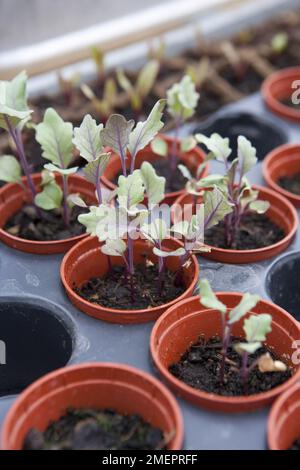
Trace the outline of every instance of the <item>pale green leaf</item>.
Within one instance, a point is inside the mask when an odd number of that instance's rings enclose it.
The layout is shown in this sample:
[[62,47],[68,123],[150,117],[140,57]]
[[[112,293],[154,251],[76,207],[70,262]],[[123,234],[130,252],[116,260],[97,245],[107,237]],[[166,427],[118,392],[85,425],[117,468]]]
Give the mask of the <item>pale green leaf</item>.
[[74,135],[73,142],[79,151],[81,156],[88,162],[95,160],[103,150],[102,142],[100,136],[100,132],[103,128],[103,124],[97,125],[96,121],[89,114],[84,117],[80,127],[74,128]]
[[40,144],[43,151],[42,156],[56,165],[63,169],[68,167],[72,160],[72,153],[73,147],[72,143],[73,131],[73,127],[71,123],[62,121],[63,120],[53,108],[48,108],[45,113],[44,118],[42,123],[38,124],[36,132],[36,139]]
[[238,354],[243,354],[243,352],[245,352],[249,354],[254,354],[261,346],[261,342],[254,342],[248,343],[246,342],[234,344],[234,348]]
[[0,157],[0,181],[4,181],[8,183],[16,183],[20,181],[22,173],[21,164],[20,166],[19,162],[16,157],[9,155],[4,155]]
[[254,342],[258,341],[261,342],[266,340],[266,334],[272,331],[271,322],[272,324],[272,316],[269,314],[260,314],[258,315],[251,315],[249,318],[245,319],[243,328],[245,332],[247,342]]
[[158,241],[162,242],[166,237],[168,233],[168,230],[167,225],[165,221],[159,218],[158,218],[149,224],[143,224],[141,228],[141,231],[146,238],[153,243]]
[[210,309],[216,310],[224,314],[228,311],[226,305],[219,301],[217,297],[212,290],[208,280],[204,279],[199,281],[199,286],[198,284],[200,296],[200,303],[207,308]]
[[109,153],[102,153],[94,160],[90,162],[84,167],[83,172],[87,180],[94,184],[96,186],[106,167],[110,158],[111,154]]
[[154,247],[153,249],[153,253],[157,256],[163,258],[173,257],[177,257],[184,256],[186,252],[184,248],[179,248],[175,250],[171,251],[166,251],[158,249],[160,248]]
[[269,201],[259,200],[258,200],[251,202],[249,205],[250,210],[251,210],[259,214],[264,214],[269,209],[270,205]]
[[89,212],[84,214],[80,214],[78,217],[78,221],[83,225],[86,227],[86,232],[91,235],[93,236],[97,235],[97,229],[99,222],[101,225],[101,222],[107,218],[107,206],[102,205],[100,206],[92,206],[89,208]]
[[65,168],[67,169],[61,168],[51,163],[47,163],[49,164],[45,164],[44,167],[45,169],[52,172],[56,172],[64,176],[68,176],[76,173],[77,172],[79,167]]
[[188,180],[192,180],[193,178],[193,177],[189,169],[184,165],[183,164],[179,164],[177,167],[185,178]]
[[168,155],[168,145],[166,141],[164,139],[157,137],[151,142],[151,148],[154,153],[163,157],[167,157]]
[[75,193],[73,194],[69,194],[67,198],[67,201],[70,207],[76,206],[84,208],[86,208],[88,207],[84,200],[82,198],[79,193]]
[[166,101],[162,99],[155,104],[148,117],[146,121],[142,122],[138,122],[136,126],[129,136],[129,145],[128,147],[132,158],[135,158],[136,154],[146,146],[150,143],[150,142],[161,129],[164,124],[161,120]]
[[212,154],[217,161],[225,162],[228,158],[232,152],[232,150],[229,146],[229,138],[222,138],[218,133],[214,133],[209,137],[204,136],[206,135],[200,134],[196,134],[195,137],[198,142],[204,144]]
[[162,201],[164,197],[165,189],[165,185],[166,181],[164,177],[158,176],[155,170],[152,165],[148,161],[144,161],[141,166],[140,170],[140,174],[142,178],[145,188],[148,199],[150,205],[152,204],[156,204]]
[[240,320],[240,319],[254,308],[260,300],[260,296],[247,293],[245,294],[244,294],[241,300],[238,305],[231,310],[229,316],[229,324],[232,324]]
[[114,240],[110,239],[107,239],[105,243],[101,248],[102,253],[103,253],[109,256],[123,256],[127,249],[127,246],[123,239],[118,239]]
[[43,186],[43,190],[35,196],[35,204],[39,207],[45,210],[52,210],[61,207],[63,197],[63,193],[60,187],[54,180]]
[[5,118],[8,118],[12,126],[15,127],[26,122],[30,117],[32,111],[29,110],[27,104],[27,76],[24,71],[20,73],[10,81],[0,81],[0,127],[8,130],[8,125]]
[[134,88],[130,81],[125,74],[123,70],[124,69],[119,68],[116,70],[116,74],[118,82],[121,88],[125,91],[131,95],[134,90]]
[[159,70],[159,62],[156,60],[152,60],[148,62],[141,70],[138,75],[138,76],[135,88],[137,94],[144,99],[146,97],[147,97],[152,89],[157,77]]
[[104,145],[109,147],[118,155],[125,160],[126,156],[127,146],[128,148],[130,134],[134,126],[134,121],[132,120],[127,121],[124,117],[118,114],[112,114],[109,118],[104,129],[103,128],[100,134],[103,144]]
[[203,196],[204,204],[204,225],[206,230],[212,227],[217,224],[224,219],[227,214],[231,213],[233,209],[232,204],[230,204],[219,189],[216,187],[211,191],[205,191]]
[[171,116],[177,119],[185,120],[189,118],[194,114],[198,101],[200,95],[196,92],[195,85],[190,76],[185,75],[180,82],[175,84],[167,91],[167,95],[168,111]]
[[256,152],[256,148],[252,146],[251,142],[243,136],[238,136],[238,148],[237,152],[238,156],[238,166],[240,175],[244,176],[248,171],[256,165],[257,161]]
[[171,230],[173,233],[183,235],[181,236],[186,237],[189,231],[189,222],[185,220],[179,222],[174,224],[171,229]]
[[132,174],[126,177],[119,175],[117,192],[118,200],[120,206],[129,209],[134,206],[143,201],[145,188],[142,179],[140,170],[135,170]]
[[182,139],[180,143],[180,151],[184,153],[189,152],[194,149],[197,144],[197,143],[196,139],[192,136],[188,136],[188,137]]

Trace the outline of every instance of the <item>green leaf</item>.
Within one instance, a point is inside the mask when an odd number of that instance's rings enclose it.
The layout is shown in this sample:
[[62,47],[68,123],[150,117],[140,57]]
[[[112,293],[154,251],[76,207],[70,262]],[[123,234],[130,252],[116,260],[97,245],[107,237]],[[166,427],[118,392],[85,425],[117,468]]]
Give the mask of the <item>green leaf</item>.
[[200,95],[196,92],[195,85],[192,80],[190,76],[185,75],[180,82],[175,84],[167,91],[167,95],[168,111],[171,116],[175,118],[185,120],[189,118],[194,114],[198,101]]
[[16,157],[9,155],[4,155],[0,157],[0,181],[4,181],[8,183],[16,183],[20,181],[22,173],[22,170],[20,165]]
[[197,182],[198,189],[199,188],[212,188],[216,186],[219,188],[226,189],[225,178],[223,175],[215,174],[211,174],[213,175],[208,175],[207,177],[203,178]]
[[163,157],[167,157],[168,155],[168,145],[166,141],[164,139],[157,137],[151,143],[151,148],[154,153]]
[[209,138],[202,134],[195,135],[196,140],[200,143],[204,144],[208,149],[214,156],[217,161],[225,162],[231,154],[233,150],[229,146],[229,138],[222,138],[218,133],[213,133]]
[[111,239],[107,239],[105,243],[101,248],[102,253],[103,253],[109,256],[123,256],[127,249],[127,246],[125,242],[121,239],[113,240]]
[[90,162],[84,167],[83,172],[87,180],[94,184],[96,186],[100,177],[101,177],[107,165],[111,155],[110,153],[102,153],[94,160]]
[[107,206],[103,204],[99,206],[91,206],[88,213],[84,214],[80,214],[78,217],[78,221],[86,227],[86,232],[93,236],[98,235],[99,231],[99,225],[101,230],[102,224],[107,224],[107,219],[109,218],[108,213],[111,208],[114,212],[116,210]]
[[238,305],[231,310],[229,316],[229,324],[232,324],[240,320],[244,315],[252,310],[257,304],[260,300],[260,296],[247,293],[245,293]]
[[189,152],[194,149],[197,144],[197,143],[196,139],[192,136],[188,136],[188,137],[182,139],[180,143],[180,151],[184,153]]
[[21,123],[25,123],[30,117],[32,111],[29,110],[27,104],[27,74],[23,71],[10,81],[0,81],[0,127],[8,130],[8,126],[5,117],[8,117],[13,127],[17,127]]
[[141,228],[141,231],[146,238],[152,243],[154,243],[158,241],[162,242],[166,237],[168,233],[168,230],[167,225],[165,221],[159,218],[158,218],[149,224],[143,224]]
[[129,141],[130,134],[134,126],[134,121],[132,120],[127,121],[124,117],[118,114],[112,114],[107,121],[105,128],[101,130],[100,134],[103,144],[104,145],[110,147],[118,156],[126,158],[126,154],[127,148]]
[[84,200],[81,197],[79,193],[75,193],[73,194],[69,194],[67,198],[67,201],[70,207],[76,206],[84,208],[86,208],[88,207]]
[[264,214],[269,209],[270,205],[269,201],[257,200],[252,202],[249,205],[250,210],[251,210],[259,214]]
[[277,54],[281,54],[287,49],[289,41],[289,37],[287,33],[285,32],[278,32],[278,33],[274,35],[271,41],[271,47],[273,51]]
[[130,81],[125,74],[123,69],[119,68],[116,71],[117,80],[121,88],[125,91],[131,95],[134,90],[134,88]]
[[233,209],[232,204],[228,202],[221,191],[216,187],[211,191],[205,191],[203,196],[204,204],[204,225],[206,230],[212,227],[217,224],[224,219],[227,214],[231,213]]
[[57,166],[51,163],[49,163],[44,165],[44,168],[52,172],[56,172],[64,176],[68,176],[76,173],[77,172],[79,167],[75,167],[64,169]]
[[256,342],[248,343],[246,342],[242,343],[242,342],[234,345],[234,348],[238,354],[243,354],[241,353],[245,352],[249,354],[254,354],[261,346],[261,342]]
[[43,184],[43,190],[35,196],[35,204],[39,207],[45,210],[52,210],[61,207],[63,196],[63,192],[59,185],[55,181],[50,179],[47,183],[45,178]]
[[97,125],[96,121],[89,114],[84,117],[80,127],[74,128],[74,135],[73,142],[79,151],[81,156],[88,162],[95,160],[103,150],[102,142],[100,136],[100,132],[103,128],[103,124]]
[[128,147],[132,158],[135,158],[136,154],[146,146],[150,143],[150,142],[161,129],[164,124],[161,120],[166,101],[162,99],[155,104],[148,117],[146,121],[142,122],[138,122],[135,128],[131,133],[129,137],[129,145]]
[[153,204],[157,204],[163,200],[165,191],[165,185],[166,181],[164,177],[158,176],[155,170],[152,165],[148,161],[144,161],[141,166],[140,170],[140,174],[142,178],[145,188],[148,199],[150,205]]
[[188,180],[192,180],[193,178],[193,177],[189,169],[184,165],[183,164],[179,164],[177,167],[185,178]]
[[153,249],[153,253],[157,256],[162,258],[175,257],[179,257],[185,255],[186,252],[184,248],[179,248],[175,250],[171,251],[166,251],[158,249],[160,248],[154,247]]
[[176,234],[176,233],[181,235],[184,237],[186,237],[189,231],[189,222],[185,220],[174,224],[171,228],[171,231]]
[[38,124],[36,132],[36,139],[40,144],[43,151],[42,156],[56,165],[63,169],[68,167],[72,160],[72,153],[73,147],[72,143],[73,131],[73,127],[71,123],[62,121],[63,120],[53,108],[48,108],[45,113],[44,118],[42,123]]
[[130,209],[135,206],[139,203],[143,201],[145,188],[144,187],[143,181],[140,170],[135,170],[130,176],[124,177],[123,175],[119,176],[118,183],[117,193],[119,205],[128,209]]
[[249,318],[245,319],[243,328],[245,332],[247,342],[254,342],[258,341],[261,342],[266,340],[266,334],[272,331],[271,322],[272,324],[272,316],[269,314],[260,314],[258,315],[251,315]]
[[145,66],[140,71],[138,76],[135,88],[137,94],[144,99],[146,97],[147,97],[152,89],[157,77],[159,70],[159,62],[156,60],[152,60],[147,62]]
[[223,314],[226,314],[227,310],[227,308],[225,304],[224,304],[220,301],[218,299],[211,288],[211,287],[208,280],[204,279],[199,281],[199,286],[198,284],[200,296],[200,303],[204,306],[210,309],[216,310]]
[[238,166],[240,173],[243,177],[248,171],[256,165],[257,161],[256,152],[256,148],[252,146],[251,142],[243,136],[238,136],[238,148],[237,152],[238,156]]

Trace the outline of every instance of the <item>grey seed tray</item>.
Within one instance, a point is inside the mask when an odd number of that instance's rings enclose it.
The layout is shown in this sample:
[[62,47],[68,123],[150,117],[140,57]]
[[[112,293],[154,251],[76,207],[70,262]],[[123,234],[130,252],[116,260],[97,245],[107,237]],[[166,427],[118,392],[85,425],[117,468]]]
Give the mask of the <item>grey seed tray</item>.
[[[156,376],[149,353],[149,337],[153,323],[137,325],[120,325],[105,323],[87,316],[74,308],[67,298],[60,281],[59,271],[62,255],[43,256],[27,254],[13,250],[1,243],[0,248],[0,338],[7,341],[7,365],[0,365],[0,423],[2,422],[18,391],[27,383],[31,382],[33,374],[39,375],[56,366],[94,361],[115,362],[130,364]],[[282,254],[274,259],[254,264],[240,265],[221,264],[199,257],[200,275],[208,277],[215,290],[259,293],[265,299],[271,299],[270,286],[274,291],[277,301],[284,307],[287,302],[291,312],[300,319],[300,295],[296,280],[300,273],[300,236],[299,231],[292,245]],[[178,399],[184,417],[185,435],[184,449],[266,449],[266,428],[268,409],[238,415],[208,412],[185,401]],[[299,137],[299,126],[293,125],[274,116],[266,110],[258,93],[236,103],[222,108],[218,114],[210,118],[210,125],[216,117],[239,112],[250,113],[265,120],[279,129],[281,135],[285,135],[286,141],[295,142]],[[260,162],[249,174],[252,183],[264,185]],[[285,289],[279,290],[279,276],[294,282],[284,282]],[[187,133],[199,127],[197,123],[191,123],[183,130]],[[11,314],[15,316],[13,323],[5,313],[7,305],[11,306]],[[8,379],[12,380],[11,394],[8,394],[6,384]],[[276,270],[276,278],[272,278],[270,271]],[[215,165],[211,164],[210,171],[216,170]],[[43,340],[44,337],[48,339],[46,347]],[[280,260],[279,268],[275,263]]]

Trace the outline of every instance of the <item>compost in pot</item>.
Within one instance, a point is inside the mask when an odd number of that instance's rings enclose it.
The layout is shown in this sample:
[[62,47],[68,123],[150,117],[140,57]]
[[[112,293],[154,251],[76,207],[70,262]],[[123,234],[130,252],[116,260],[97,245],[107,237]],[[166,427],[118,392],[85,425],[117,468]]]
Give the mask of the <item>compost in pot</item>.
[[104,410],[83,408],[81,409],[70,409],[57,421],[51,423],[43,433],[33,428],[27,434],[24,441],[23,450],[137,450],[156,450],[165,448],[167,443],[161,430],[152,426],[137,415],[122,415],[112,410]]
[[276,182],[277,184],[287,191],[288,191],[295,194],[300,196],[300,173],[296,173],[296,174],[284,176],[280,177]]

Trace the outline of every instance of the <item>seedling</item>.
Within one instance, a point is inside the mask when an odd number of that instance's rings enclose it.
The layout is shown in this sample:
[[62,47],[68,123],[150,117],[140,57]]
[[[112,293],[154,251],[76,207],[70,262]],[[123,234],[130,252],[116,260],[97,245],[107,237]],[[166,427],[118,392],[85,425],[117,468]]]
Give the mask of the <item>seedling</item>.
[[228,248],[234,247],[236,236],[244,216],[250,213],[264,214],[270,206],[269,202],[258,199],[259,192],[251,187],[246,175],[255,165],[257,161],[256,150],[252,145],[250,141],[243,136],[239,136],[237,140],[238,144],[237,158],[230,162],[229,160],[232,150],[229,146],[229,138],[223,138],[218,134],[214,133],[209,137],[197,133],[196,138],[198,142],[204,144],[210,152],[207,159],[214,159],[224,164],[225,171],[225,175],[217,174],[208,176],[197,183],[197,189],[217,186],[232,207],[231,213],[227,214],[224,221],[225,225],[226,241]]
[[90,100],[98,116],[105,122],[109,116],[114,110],[116,104],[117,98],[117,87],[114,78],[107,78],[104,83],[103,92],[102,98],[98,98],[93,91],[89,86],[85,84],[81,85],[81,90],[87,99]]
[[128,95],[130,98],[131,106],[136,116],[140,116],[143,105],[146,99],[151,92],[155,83],[159,70],[159,62],[156,60],[151,60],[141,69],[134,84],[131,82],[122,69],[117,69],[117,79],[120,86]]
[[[286,365],[280,361],[273,361],[269,354],[265,354],[256,359],[249,367],[249,355],[255,353],[258,349],[262,347],[262,343],[266,340],[266,335],[272,331],[271,325],[272,321],[271,315],[264,313],[257,315],[252,314],[245,318],[243,327],[245,334],[245,342],[240,342],[233,345],[235,349],[241,356],[241,364],[239,373],[245,393],[247,395],[247,385],[250,372],[258,366],[261,372],[268,371],[281,371],[286,370]],[[230,309],[218,299],[212,290],[207,279],[199,281],[200,300],[201,304],[210,309],[216,310],[221,313],[222,329],[222,343],[221,360],[219,372],[220,383],[224,383],[225,377],[225,365],[227,360],[228,350],[232,343],[232,334],[233,326],[253,310],[260,300],[259,296],[246,293],[236,307]],[[262,367],[266,360],[269,362],[269,366]]]
[[66,79],[60,71],[57,75],[58,76],[58,80],[61,92],[64,98],[64,101],[67,106],[71,106],[73,103],[75,96],[75,92],[78,86],[80,79],[80,74],[78,73],[73,74],[70,78]]
[[105,62],[104,57],[105,59],[105,54],[103,50],[99,47],[95,46],[91,48],[91,55],[96,67],[98,84],[102,84],[105,78]]
[[279,54],[283,54],[286,50],[288,46],[289,40],[288,34],[284,32],[279,32],[273,36],[271,42],[271,48],[272,52],[279,55]]
[[[179,83],[174,84],[167,92],[167,101],[168,111],[174,120],[175,128],[175,132],[172,150],[169,156],[169,150],[167,144],[163,139],[157,138],[152,143],[152,150],[157,154],[164,157],[169,158],[170,166],[170,181],[172,181],[178,164],[178,153],[177,148],[179,141],[181,127],[188,119],[194,115],[198,100],[200,95],[196,92],[194,83],[190,77],[191,76],[185,75]],[[180,141],[179,148],[180,152],[187,152],[191,150],[195,147],[196,143],[194,137],[188,137]]]

